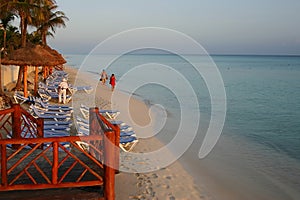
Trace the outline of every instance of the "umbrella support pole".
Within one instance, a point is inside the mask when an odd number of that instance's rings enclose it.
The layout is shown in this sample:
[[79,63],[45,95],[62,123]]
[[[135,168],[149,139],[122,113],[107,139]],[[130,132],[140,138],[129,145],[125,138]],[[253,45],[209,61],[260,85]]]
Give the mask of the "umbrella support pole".
[[23,73],[24,88],[24,97],[27,98],[28,96],[27,90],[28,92],[27,87],[27,66],[24,66]]

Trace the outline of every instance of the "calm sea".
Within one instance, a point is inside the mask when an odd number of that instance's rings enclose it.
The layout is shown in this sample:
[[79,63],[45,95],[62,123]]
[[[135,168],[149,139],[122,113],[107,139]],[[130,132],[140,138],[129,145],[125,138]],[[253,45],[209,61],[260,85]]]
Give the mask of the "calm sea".
[[[178,98],[190,99],[189,95],[182,97],[180,91],[185,90],[184,86],[175,92],[171,89],[158,83],[148,83],[135,89],[134,94],[151,105],[160,104],[168,112],[168,119],[162,131],[170,134],[156,134],[159,139],[167,143],[174,137],[182,107],[192,112],[201,112],[201,118],[198,133],[192,145],[180,159],[188,171],[196,177],[195,182],[205,188],[211,196],[217,199],[300,199],[300,57],[294,56],[212,56],[212,59],[220,71],[225,87],[227,102],[227,108],[225,124],[220,139],[211,153],[204,159],[198,159],[198,152],[209,123],[211,108],[210,95],[203,79],[185,59],[175,55],[128,55],[120,57],[112,62],[107,66],[103,66],[97,55],[66,55],[68,65],[77,68],[83,68],[87,71],[99,73],[106,67],[108,74],[115,73],[118,81],[131,70],[138,66],[150,63],[157,63],[174,69],[189,81],[199,101],[199,108],[188,105],[180,105]],[[133,85],[140,80],[147,79],[151,76],[158,76],[154,73],[164,73],[162,79],[169,80],[181,84],[179,80],[173,80],[174,76],[164,70],[160,72],[159,67],[151,73],[141,73],[127,76],[126,84]],[[196,63],[206,65],[207,60],[200,57],[189,55],[189,59]],[[97,73],[95,79],[100,78]]]

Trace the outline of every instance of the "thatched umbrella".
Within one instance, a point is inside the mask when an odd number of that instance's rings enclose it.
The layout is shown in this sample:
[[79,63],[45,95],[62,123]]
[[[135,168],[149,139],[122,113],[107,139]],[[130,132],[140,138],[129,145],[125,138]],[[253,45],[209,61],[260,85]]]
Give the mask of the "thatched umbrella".
[[24,48],[22,48],[15,50],[9,54],[7,58],[3,58],[2,60],[2,64],[7,65],[17,65],[23,68],[24,86],[24,95],[26,98],[27,94],[27,66],[35,66],[36,68],[35,72],[35,88],[34,86],[35,93],[37,92],[38,76],[38,69],[37,67],[42,66],[46,69],[49,67],[65,64],[66,60],[55,50],[47,46],[35,45],[28,45]]

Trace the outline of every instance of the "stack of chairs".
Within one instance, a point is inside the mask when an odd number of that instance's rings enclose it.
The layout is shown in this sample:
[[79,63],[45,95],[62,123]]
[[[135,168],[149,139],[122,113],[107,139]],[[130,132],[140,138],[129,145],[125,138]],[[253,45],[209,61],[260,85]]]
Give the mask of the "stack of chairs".
[[[30,96],[26,98],[21,94],[17,92],[13,95],[16,102],[21,104],[26,103],[30,104],[28,111],[35,117],[44,119],[44,137],[57,137],[70,136],[70,131],[72,124],[72,120],[73,108],[69,106],[65,105],[54,105],[49,103],[49,100],[58,98],[58,94],[57,89],[59,85],[63,78],[68,78],[68,73],[59,70],[55,70],[45,81],[45,83],[40,82],[38,92],[40,97],[36,97]],[[70,92],[78,91],[82,90],[88,93],[92,91],[92,87],[88,86],[84,86],[74,87],[70,86]],[[71,101],[72,96],[70,94],[67,98],[67,102]]]
[[[21,94],[16,92],[14,95],[14,98],[18,104],[21,100],[21,103],[29,102],[30,104],[28,111],[35,117],[44,119],[44,137],[57,137],[70,136],[70,128],[72,124],[71,116],[73,112],[73,108],[68,106],[61,106],[53,105],[45,101],[41,98],[35,97],[30,97],[26,98]],[[31,130],[32,124],[25,116],[21,129],[22,131],[21,135],[25,138],[30,138],[34,135],[30,134],[35,130]],[[62,144],[66,148],[70,148],[70,144],[66,142],[66,143]],[[45,145],[50,145],[49,143]]]
[[71,114],[72,116],[73,111],[72,107],[65,106],[61,106],[49,105],[46,107],[40,107],[42,106],[36,104],[32,105],[30,105],[30,112],[35,116],[39,118],[43,118],[44,120],[44,137],[53,137],[66,136],[70,136],[70,128],[72,125]]
[[[47,104],[47,107],[44,108],[39,106],[36,102],[36,104],[30,106],[30,110],[33,115],[39,118],[43,118],[44,120],[44,137],[59,137],[70,136],[70,128],[72,125],[71,115],[73,111],[74,110],[70,107],[64,106],[61,107],[53,105]],[[65,148],[70,149],[70,143],[66,142],[63,144]],[[51,144],[47,144],[45,145],[49,145]]]
[[49,99],[47,98],[36,97],[34,96],[24,97],[23,94],[18,93],[18,91],[16,91],[13,96],[14,99],[16,103],[22,104],[24,103],[35,104],[37,102],[43,102],[48,103]]
[[[58,98],[56,89],[63,78],[67,78],[69,74],[63,71],[56,70],[46,79],[46,83],[39,83],[39,92],[41,97],[36,97],[30,96],[26,98],[21,94],[15,91],[14,97],[15,101],[21,104],[25,102],[31,104],[29,107],[29,111],[33,116],[44,119],[44,137],[63,136],[70,136],[70,128],[72,124],[71,116],[73,112],[73,108],[69,106],[65,105],[54,105],[49,103],[50,98]],[[41,90],[43,93],[41,94]]]
[[94,89],[90,86],[74,86],[70,85],[70,87],[69,87],[72,94],[73,94],[78,91],[84,91],[88,94],[90,94],[93,90]]
[[[38,91],[39,95],[43,98],[50,99],[58,99],[58,89],[57,91],[58,86],[62,81],[65,77],[66,80],[68,77],[68,73],[61,71],[55,70],[52,74],[48,76],[45,82],[46,83],[40,82],[39,83],[39,87]],[[72,93],[71,91],[71,95],[67,95],[67,101],[68,103],[71,99],[72,97]]]
[[[68,73],[67,73],[63,71],[55,70],[52,74],[48,76],[48,77],[45,81],[45,83],[41,82],[39,83],[39,87],[38,92],[41,97],[51,99],[57,99],[58,97],[58,92],[57,90],[58,86],[64,77],[66,80],[68,77]],[[90,86],[76,86],[76,87],[69,84],[69,88],[68,89],[70,93],[70,95],[67,95],[67,101],[68,103],[71,99],[73,94],[78,91],[84,91],[89,94],[93,91],[93,88]]]
[[[138,140],[134,131],[132,127],[121,121],[116,119],[120,112],[116,110],[99,110],[100,114],[101,114],[108,120],[113,124],[118,125],[120,129],[120,147],[123,151],[128,152],[132,150],[138,142]],[[76,125],[77,131],[79,136],[88,135],[89,135],[89,107],[85,106],[86,105],[81,104],[80,108],[83,118],[77,116],[75,122],[76,120]],[[88,145],[83,143],[81,146],[85,145],[84,149],[88,149]]]

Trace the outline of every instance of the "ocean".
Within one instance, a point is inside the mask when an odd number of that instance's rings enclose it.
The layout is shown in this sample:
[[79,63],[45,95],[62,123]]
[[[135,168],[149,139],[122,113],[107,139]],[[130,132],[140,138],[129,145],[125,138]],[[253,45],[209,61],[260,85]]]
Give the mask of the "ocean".
[[[200,128],[196,130],[196,135],[187,134],[194,131],[186,128],[187,139],[191,140],[191,145],[180,154],[179,160],[191,175],[195,176],[195,182],[199,188],[203,189],[215,199],[300,199],[300,61],[300,57],[294,56],[212,55],[211,60],[200,56],[190,55],[183,56],[164,54],[147,55],[143,54],[129,54],[116,58],[112,55],[104,56],[106,60],[103,63],[103,56],[92,55],[65,55],[69,66],[90,72],[94,75],[95,80],[99,79],[100,72],[104,69],[110,74],[115,73],[117,80],[117,89],[132,94],[146,102],[149,106],[153,106],[162,110],[162,117],[167,116],[163,125],[155,136],[166,144],[173,141],[182,123],[187,123],[187,127],[194,127],[195,123]],[[207,78],[219,78],[216,76],[202,77],[193,66],[195,63],[204,69],[215,65],[221,76],[226,94],[226,118],[221,134],[211,152],[205,158],[199,158],[199,150],[203,142],[209,126],[212,115],[211,113],[215,105],[217,109],[213,115],[219,115],[218,101],[225,101],[221,98],[212,102],[212,94],[207,83],[212,84],[220,80],[207,82]],[[112,60],[107,67],[103,65],[107,60]],[[195,120],[199,112],[201,121]],[[176,152],[176,148],[172,149]]]

